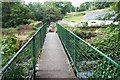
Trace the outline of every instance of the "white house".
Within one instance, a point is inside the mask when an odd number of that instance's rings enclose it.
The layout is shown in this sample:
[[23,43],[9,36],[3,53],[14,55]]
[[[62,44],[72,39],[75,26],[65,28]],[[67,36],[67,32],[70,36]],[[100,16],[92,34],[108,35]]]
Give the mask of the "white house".
[[88,26],[97,26],[108,25],[112,24],[119,25],[119,22],[113,22],[113,20],[88,20]]
[[[99,17],[103,18],[106,14],[110,14],[114,12],[113,11],[110,11],[106,12],[91,12],[87,13],[81,21],[81,23],[87,22],[88,24],[88,26],[96,26],[109,25],[111,24],[120,25],[120,22],[118,21],[114,22],[114,20],[116,16],[111,17],[110,20],[96,20],[95,18],[99,16]],[[80,23],[80,25],[81,25],[81,24]]]

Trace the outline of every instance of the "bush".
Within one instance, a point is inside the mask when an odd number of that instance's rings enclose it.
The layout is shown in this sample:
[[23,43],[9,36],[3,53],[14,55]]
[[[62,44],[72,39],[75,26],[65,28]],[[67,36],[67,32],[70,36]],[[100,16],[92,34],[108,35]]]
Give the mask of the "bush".
[[43,22],[41,21],[37,22],[34,22],[30,24],[32,25],[34,30],[36,30],[43,25]]
[[2,40],[2,49],[1,47],[2,53],[1,51],[2,55],[2,60],[3,58],[2,62],[3,60],[2,65],[3,67],[11,58],[16,52],[18,50],[17,37],[15,35],[11,35],[9,36],[5,39]]
[[87,22],[83,22],[82,25],[83,27],[87,27],[88,25],[88,23]]
[[96,33],[88,31],[84,31],[76,29],[76,30],[73,31],[75,34],[81,38],[86,39],[90,39],[91,37],[95,37],[96,35]]
[[[120,42],[119,38],[120,34],[120,28],[119,26],[115,26],[111,25],[110,27],[106,28],[106,30],[109,35],[107,38],[101,39],[98,41],[96,39],[95,43],[94,43],[97,48],[109,57],[111,58],[119,64],[120,62]],[[117,67],[113,66],[114,65],[107,62],[109,61],[105,60],[101,62],[100,62],[98,66],[97,65],[97,69],[93,72],[95,72],[93,76],[93,77],[97,78],[95,77],[111,78],[117,79],[119,76],[119,71]],[[103,68],[105,69],[109,69],[108,70],[104,70],[103,72]],[[109,64],[108,66],[104,66],[108,64]],[[104,74],[106,73],[107,75]]]

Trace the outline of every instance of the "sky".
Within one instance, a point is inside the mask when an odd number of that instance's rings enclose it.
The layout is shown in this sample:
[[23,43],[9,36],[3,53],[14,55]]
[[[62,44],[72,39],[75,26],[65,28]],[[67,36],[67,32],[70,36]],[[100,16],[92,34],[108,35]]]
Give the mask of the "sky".
[[[93,1],[91,0],[53,0],[56,1],[68,1],[72,2],[72,5],[76,7],[77,7],[81,4],[87,1]],[[26,2],[24,3],[35,2],[39,2],[44,3],[46,1],[53,1],[51,0],[23,0]]]

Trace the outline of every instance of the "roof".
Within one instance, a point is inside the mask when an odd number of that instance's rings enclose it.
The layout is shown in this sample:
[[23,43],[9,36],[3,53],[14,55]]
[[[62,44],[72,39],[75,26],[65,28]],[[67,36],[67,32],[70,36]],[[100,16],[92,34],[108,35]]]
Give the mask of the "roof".
[[82,22],[87,22],[89,20],[94,19],[98,16],[103,17],[107,14],[110,13],[112,13],[112,11],[108,11],[110,12],[91,12],[87,13],[81,21]]

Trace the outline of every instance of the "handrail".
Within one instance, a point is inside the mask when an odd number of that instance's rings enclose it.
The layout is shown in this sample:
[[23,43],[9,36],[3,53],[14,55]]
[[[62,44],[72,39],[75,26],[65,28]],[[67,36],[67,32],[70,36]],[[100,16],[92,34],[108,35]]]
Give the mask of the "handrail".
[[94,47],[90,44],[79,37],[72,32],[65,28],[59,24],[59,25],[69,32],[77,38],[81,40],[83,42],[88,45],[92,48],[97,51],[103,56],[107,59],[111,61],[115,66],[116,64],[116,67],[120,67],[120,65],[113,60],[109,57],[96,48]]
[[[70,55],[69,57],[72,57],[72,61],[75,63],[73,63],[75,68],[77,68],[77,71],[76,72],[80,70],[78,67],[82,67],[84,68],[83,71],[86,70],[82,65],[78,65],[78,63],[84,62],[88,63],[86,62],[90,61],[88,62],[92,61],[91,62],[93,61],[97,63],[98,65],[97,61],[98,59],[100,63],[100,60],[102,64],[102,60],[107,59],[104,61],[108,62],[107,61],[111,63],[116,66],[116,67],[120,69],[120,65],[109,57],[100,51],[96,48],[91,45],[76,35],[72,32],[68,30],[61,25],[57,23],[56,22],[57,30],[58,34],[65,48],[66,50],[67,48],[67,52],[69,56]],[[96,56],[94,58],[90,55]],[[73,48],[73,51],[69,50]],[[80,58],[78,57],[76,56],[80,56]],[[100,57],[101,55],[102,57],[102,58]],[[97,66],[96,64],[95,66]],[[81,49],[82,48],[84,49]],[[87,67],[87,64],[86,65]]]
[[[32,44],[32,42],[34,38],[36,39],[37,38],[37,39],[40,38],[40,36],[41,36],[42,38],[41,38],[41,42],[40,41],[38,41],[39,43],[38,45],[42,45],[38,47],[35,47],[38,48],[37,50],[39,50],[39,48],[42,48],[42,46],[43,44],[42,44],[44,40],[45,37],[45,34],[46,34],[46,24],[42,25],[42,27],[39,30],[36,31],[36,33],[21,47],[20,50],[10,59],[7,64],[0,70],[0,76],[2,76],[8,68],[8,67],[10,67],[10,65],[12,65],[12,63],[15,61],[16,58],[20,55],[24,54],[24,50],[26,47],[29,47],[29,46],[31,47],[33,47],[33,45],[32,46],[29,45]],[[37,54],[32,52],[32,51],[30,55],[32,54]],[[29,57],[34,57],[34,56],[29,56]],[[35,65],[32,66],[35,67]],[[22,51],[23,51],[23,54]],[[41,35],[41,34],[43,34]],[[39,35],[40,35],[40,36]],[[38,37],[37,37],[38,36]],[[43,36],[43,37],[42,36]],[[34,43],[33,43],[34,44]],[[34,58],[35,59],[35,58]],[[34,72],[33,73],[34,73]]]
[[3,74],[1,73],[5,73],[4,72],[14,60],[20,53],[28,44],[33,38],[33,35],[21,48],[9,61],[8,62],[2,69],[0,72],[0,76]]

